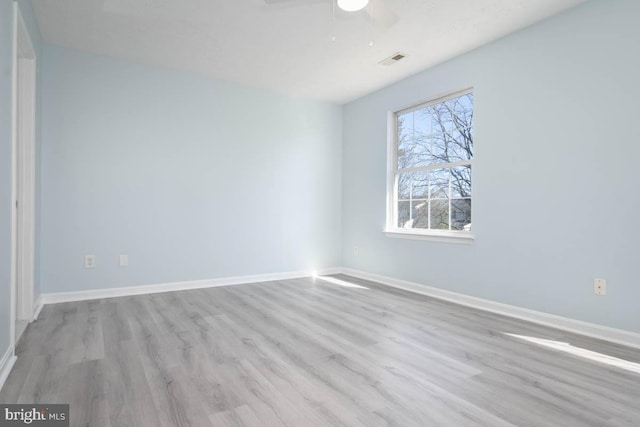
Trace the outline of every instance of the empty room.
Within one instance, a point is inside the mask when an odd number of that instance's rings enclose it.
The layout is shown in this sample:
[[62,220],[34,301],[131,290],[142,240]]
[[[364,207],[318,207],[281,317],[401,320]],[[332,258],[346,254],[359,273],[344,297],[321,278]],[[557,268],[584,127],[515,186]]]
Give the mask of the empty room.
[[640,426],[640,226],[640,141],[637,128],[640,118],[640,0],[0,0],[0,426],[182,427],[233,426],[301,427]]

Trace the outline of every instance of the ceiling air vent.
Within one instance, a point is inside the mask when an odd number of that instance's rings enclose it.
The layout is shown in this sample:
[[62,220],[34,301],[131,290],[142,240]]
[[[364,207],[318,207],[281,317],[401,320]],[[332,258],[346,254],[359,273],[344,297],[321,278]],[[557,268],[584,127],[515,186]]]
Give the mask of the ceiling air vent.
[[379,62],[379,64],[387,66],[394,64],[399,61],[403,59],[407,55],[398,52],[387,58]]

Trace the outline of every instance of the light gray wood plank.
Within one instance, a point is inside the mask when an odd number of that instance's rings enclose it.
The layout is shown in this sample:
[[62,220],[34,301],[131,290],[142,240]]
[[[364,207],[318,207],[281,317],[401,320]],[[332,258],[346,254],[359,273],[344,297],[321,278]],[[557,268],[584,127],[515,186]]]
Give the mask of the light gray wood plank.
[[[39,320],[29,325],[17,350],[18,360],[0,395],[2,403],[71,403],[72,425],[111,426],[383,426],[640,426],[640,375],[624,368],[624,361],[640,364],[640,351],[469,308],[338,274],[338,279],[365,287],[351,288],[311,278],[50,305],[43,309]],[[508,334],[568,343],[565,349],[582,348],[621,359],[621,367],[605,365],[597,360],[545,347]]]

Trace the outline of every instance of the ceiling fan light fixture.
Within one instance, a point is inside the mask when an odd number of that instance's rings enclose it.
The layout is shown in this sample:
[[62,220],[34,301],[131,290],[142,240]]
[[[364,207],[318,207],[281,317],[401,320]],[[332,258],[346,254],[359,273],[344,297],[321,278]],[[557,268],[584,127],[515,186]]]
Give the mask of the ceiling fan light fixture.
[[370,0],[337,0],[337,4],[339,8],[343,10],[348,12],[352,12],[360,10],[367,6]]

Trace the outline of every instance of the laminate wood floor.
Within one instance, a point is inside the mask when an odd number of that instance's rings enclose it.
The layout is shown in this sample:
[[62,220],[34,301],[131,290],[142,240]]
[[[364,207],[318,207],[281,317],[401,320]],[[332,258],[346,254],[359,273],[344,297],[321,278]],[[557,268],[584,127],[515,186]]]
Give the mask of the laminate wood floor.
[[334,276],[335,282],[312,278],[51,305],[45,306],[38,320],[29,326],[18,349],[18,360],[0,395],[0,403],[71,403],[71,426],[367,426],[640,426],[640,351],[634,350],[344,276]]

